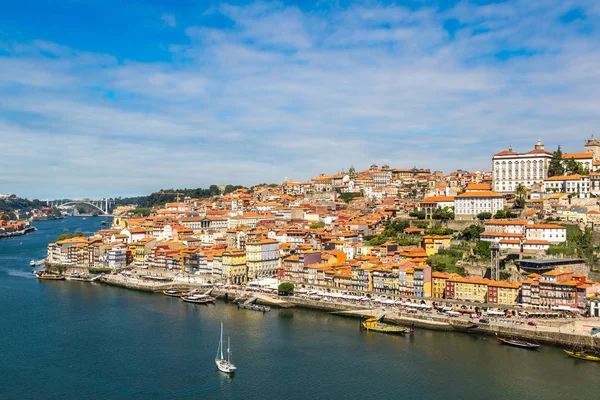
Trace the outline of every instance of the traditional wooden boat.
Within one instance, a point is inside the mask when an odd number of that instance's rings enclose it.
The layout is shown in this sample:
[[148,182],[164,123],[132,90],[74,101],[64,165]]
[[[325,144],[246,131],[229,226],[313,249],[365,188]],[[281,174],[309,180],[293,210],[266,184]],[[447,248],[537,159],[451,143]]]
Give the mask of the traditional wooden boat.
[[392,334],[403,335],[407,332],[407,329],[403,327],[395,326],[390,325],[382,323],[376,318],[370,318],[362,322],[362,325],[365,330],[375,332]]
[[214,298],[210,296],[206,295],[193,295],[189,296],[180,296],[183,301],[193,303],[199,304],[203,304],[214,303]]
[[36,274],[37,278],[43,280],[64,280],[65,278],[65,276],[61,275],[53,274],[42,272]]
[[525,341],[513,339],[509,339],[501,337],[496,336],[496,337],[501,343],[513,346],[518,347],[529,349],[536,349],[540,347],[540,344]]
[[568,350],[564,349],[565,353],[569,355],[571,357],[584,360],[600,362],[600,356],[598,355],[591,354],[585,351],[578,351]]
[[162,291],[164,295],[172,297],[183,297],[181,296],[185,293],[184,292],[176,290],[164,290]]

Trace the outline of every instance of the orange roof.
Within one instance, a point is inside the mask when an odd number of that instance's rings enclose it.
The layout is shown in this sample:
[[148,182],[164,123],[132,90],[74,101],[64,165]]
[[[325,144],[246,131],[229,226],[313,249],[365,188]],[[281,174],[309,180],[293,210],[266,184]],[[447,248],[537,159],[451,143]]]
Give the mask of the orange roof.
[[563,160],[564,159],[593,159],[594,156],[592,152],[587,152],[583,153],[572,153],[568,154],[566,153],[562,155]]
[[529,229],[565,229],[566,231],[566,228],[560,225],[556,224],[531,224],[526,227]]
[[512,221],[508,220],[490,220],[485,223],[485,225],[527,225],[527,221],[521,220],[516,220]]
[[440,202],[453,202],[455,197],[451,196],[431,196],[423,199],[420,203],[423,204],[432,204]]
[[503,197],[502,195],[491,191],[472,191],[474,192],[469,192],[463,193],[457,196],[457,198],[463,198],[484,197]]

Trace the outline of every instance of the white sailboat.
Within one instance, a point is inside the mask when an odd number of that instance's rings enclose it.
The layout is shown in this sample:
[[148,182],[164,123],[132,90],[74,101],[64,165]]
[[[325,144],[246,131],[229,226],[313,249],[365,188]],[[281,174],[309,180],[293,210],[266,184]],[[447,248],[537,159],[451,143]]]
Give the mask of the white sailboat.
[[230,361],[230,357],[231,353],[230,348],[230,339],[228,336],[227,358],[224,357],[223,348],[223,324],[221,321],[221,327],[219,344],[217,350],[215,361],[218,368],[222,372],[230,374],[235,372],[237,368]]

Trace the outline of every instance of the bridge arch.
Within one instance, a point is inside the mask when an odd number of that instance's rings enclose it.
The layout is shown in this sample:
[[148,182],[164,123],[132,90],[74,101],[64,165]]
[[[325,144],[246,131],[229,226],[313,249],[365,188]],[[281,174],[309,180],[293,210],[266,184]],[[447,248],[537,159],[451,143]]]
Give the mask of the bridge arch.
[[70,201],[59,205],[58,207],[60,208],[66,206],[80,204],[85,204],[90,206],[98,210],[103,214],[108,214],[108,210],[105,210],[100,207],[99,207],[96,205],[86,201]]

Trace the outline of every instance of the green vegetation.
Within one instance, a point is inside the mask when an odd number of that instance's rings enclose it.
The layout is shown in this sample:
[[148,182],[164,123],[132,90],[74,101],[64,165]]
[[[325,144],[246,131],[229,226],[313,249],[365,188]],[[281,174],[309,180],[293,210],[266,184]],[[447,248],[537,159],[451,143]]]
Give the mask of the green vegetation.
[[475,245],[473,249],[473,253],[478,257],[481,259],[486,260],[490,260],[491,256],[491,243],[486,241],[479,240]]
[[[137,204],[139,208],[151,208],[163,206],[166,202],[175,202],[179,198],[180,201],[187,197],[201,199],[208,198],[220,195],[221,193],[217,185],[210,185],[208,189],[203,188],[189,189],[164,189],[146,196],[142,196],[113,199],[115,206]],[[223,193],[229,193],[233,191],[244,187],[242,186],[226,185],[224,189]],[[272,185],[262,184],[266,186],[273,186]]]
[[106,273],[110,273],[113,271],[109,268],[97,268],[91,267],[93,268],[88,268],[88,272],[91,274],[99,274]]
[[462,259],[466,250],[464,247],[452,246],[448,249],[441,249],[437,254],[429,256],[426,263],[431,266],[433,271],[441,272],[456,273],[464,276],[465,272],[464,268],[456,265],[457,261]]
[[447,221],[453,219],[454,219],[454,211],[452,208],[446,207],[442,208],[438,207],[434,211],[432,215],[432,219],[437,220]]
[[9,212],[5,212],[1,215],[0,219],[6,221],[13,221],[17,219],[16,215],[14,212],[8,211]]
[[393,219],[386,222],[384,230],[380,235],[370,238],[366,244],[370,246],[378,246],[388,241],[391,241],[397,243],[402,246],[419,245],[421,241],[420,237],[408,237],[404,235],[404,230],[410,226],[410,221],[403,219]]
[[478,240],[480,236],[480,234],[484,232],[484,227],[476,224],[472,224],[463,230],[459,235],[459,239],[469,241],[474,240]]
[[428,235],[452,235],[454,232],[454,230],[449,228],[443,228],[441,224],[440,222],[436,223],[432,226],[430,228],[426,229],[424,233]]
[[560,144],[557,149],[553,154],[548,167],[548,176],[550,177],[555,176],[559,176],[564,175],[564,169],[563,164],[562,153]]
[[487,220],[488,220],[492,218],[492,214],[489,212],[482,212],[477,215],[477,219],[482,220],[480,221]]
[[510,273],[509,273],[505,271],[500,271],[500,280],[507,281],[509,280],[511,276]]
[[516,218],[518,215],[509,211],[505,210],[498,210],[496,214],[494,216],[495,219],[509,219]]
[[339,196],[338,194],[338,199],[342,200],[347,203],[348,203],[354,199],[354,198],[363,196],[363,194],[361,193],[342,193],[339,191],[338,190]]
[[0,212],[7,212],[16,210],[23,211],[30,211],[34,209],[41,209],[45,204],[38,200],[31,200],[20,198],[15,195],[12,195],[7,198],[0,199]]
[[566,227],[566,243],[559,245],[551,245],[548,250],[548,254],[554,255],[575,256],[584,259],[588,264],[592,265],[596,261],[596,257],[594,253],[594,247],[591,228],[586,228],[582,231],[577,225],[570,225],[566,224],[562,226]]
[[134,216],[138,216],[145,217],[149,216],[151,214],[152,210],[151,208],[138,208],[131,210],[129,213]]
[[54,206],[47,213],[48,216],[58,218],[62,217],[62,215],[61,210]]
[[81,231],[77,231],[74,233],[66,233],[62,234],[58,237],[56,241],[61,241],[71,239],[75,237],[85,237],[85,236]]
[[423,211],[413,211],[409,213],[409,215],[410,217],[419,219],[420,220],[424,220],[426,216],[425,212]]
[[294,290],[294,285],[290,282],[283,282],[278,285],[278,292],[279,294],[288,295],[293,294]]
[[311,229],[315,229],[324,228],[325,224],[323,222],[319,222],[317,223],[313,223],[309,225],[310,230]]

